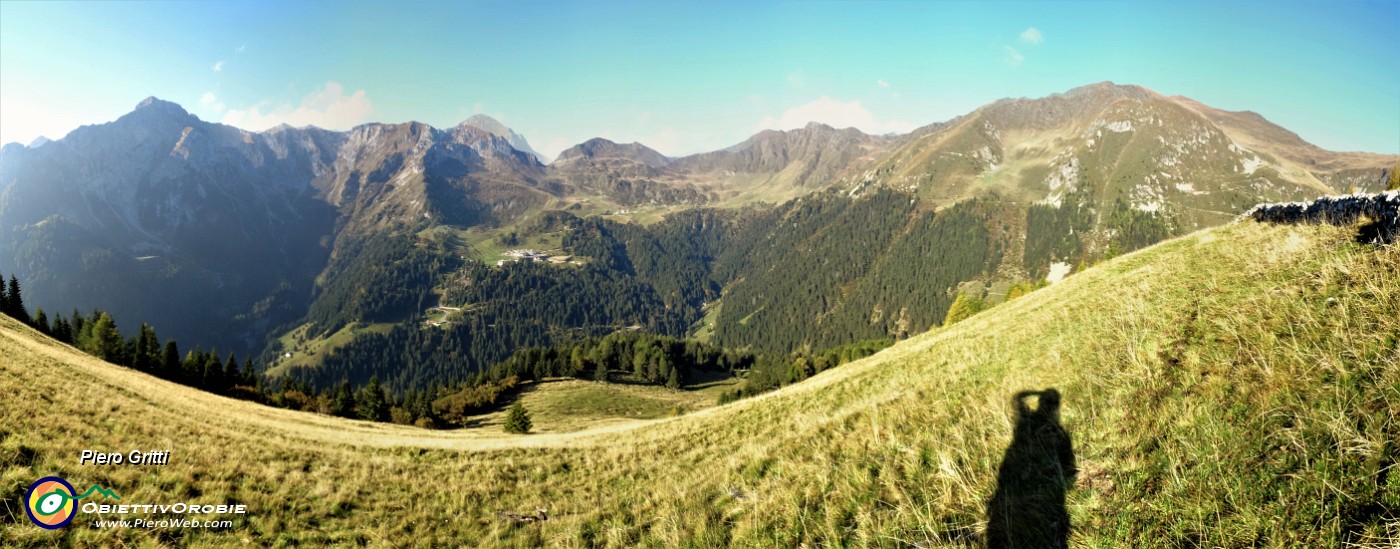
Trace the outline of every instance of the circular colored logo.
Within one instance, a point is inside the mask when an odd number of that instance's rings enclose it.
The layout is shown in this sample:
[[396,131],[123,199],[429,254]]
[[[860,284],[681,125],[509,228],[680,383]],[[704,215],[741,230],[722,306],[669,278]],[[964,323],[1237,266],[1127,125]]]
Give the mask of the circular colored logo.
[[67,481],[59,477],[52,476],[39,479],[32,484],[26,495],[26,512],[33,523],[45,529],[57,529],[68,525],[76,514],[75,490]]

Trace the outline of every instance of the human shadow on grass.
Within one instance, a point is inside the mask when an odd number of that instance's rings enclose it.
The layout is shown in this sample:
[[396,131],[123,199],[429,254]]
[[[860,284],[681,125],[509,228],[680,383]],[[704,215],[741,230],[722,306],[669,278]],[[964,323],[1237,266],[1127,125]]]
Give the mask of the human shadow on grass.
[[[1068,547],[1070,523],[1065,504],[1067,490],[1073,486],[1077,471],[1070,435],[1059,421],[1060,395],[1054,388],[1041,391],[1024,391],[1016,395],[1013,400],[1017,416],[1013,439],[1005,453],[999,469],[996,489],[987,506],[988,525],[985,538],[989,549],[1011,548]],[[1033,410],[1028,402],[1033,396],[1037,402]]]

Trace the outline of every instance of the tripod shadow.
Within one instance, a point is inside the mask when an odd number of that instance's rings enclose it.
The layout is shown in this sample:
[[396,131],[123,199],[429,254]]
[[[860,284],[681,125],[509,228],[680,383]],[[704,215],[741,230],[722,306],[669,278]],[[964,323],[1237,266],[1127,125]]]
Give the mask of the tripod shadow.
[[[1059,422],[1060,393],[1053,388],[1042,391],[1025,391],[1017,394],[1013,400],[1018,415],[1012,442],[1006,451],[998,472],[996,491],[987,506],[988,524],[986,537],[988,549],[1042,547],[1067,548],[1070,525],[1065,499],[1067,490],[1073,486],[1077,472],[1070,435]],[[1033,411],[1028,404],[1027,400],[1034,396],[1038,402]]]

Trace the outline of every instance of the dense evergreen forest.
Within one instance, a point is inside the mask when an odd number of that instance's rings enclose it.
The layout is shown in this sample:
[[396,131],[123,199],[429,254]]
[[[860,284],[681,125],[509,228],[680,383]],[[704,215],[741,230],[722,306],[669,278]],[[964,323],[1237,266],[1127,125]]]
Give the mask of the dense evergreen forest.
[[1048,272],[1049,265],[1054,262],[1071,262],[1082,254],[1082,247],[1079,236],[1093,227],[1094,215],[1091,207],[1081,204],[1080,199],[1088,199],[1073,193],[1064,198],[1060,206],[1037,204],[1029,205],[1027,212],[1027,226],[1025,240],[1024,265],[1034,279],[1043,278]]
[[396,325],[388,334],[367,333],[326,356],[319,367],[297,370],[296,377],[321,388],[345,380],[357,386],[376,376],[394,391],[460,382],[523,347],[545,346],[600,335],[633,326],[654,334],[682,336],[695,317],[685,315],[682,309],[669,309],[654,287],[624,273],[590,264],[575,268],[516,262],[499,268],[471,263],[450,278],[443,302],[459,305],[464,311],[443,327],[424,327],[420,318]]
[[311,335],[325,335],[353,322],[390,322],[402,320],[436,303],[432,290],[439,276],[461,265],[461,261],[456,256],[443,250],[422,246],[412,234],[391,233],[360,239],[348,239],[330,260],[328,279],[314,299],[304,319],[312,325]]
[[569,344],[521,349],[503,361],[496,364],[472,380],[494,382],[513,377],[522,380],[536,380],[548,377],[572,377],[597,380],[663,385],[675,389],[692,382],[705,372],[736,373],[754,368],[757,363],[773,361],[748,352],[726,350],[710,344],[690,340],[626,331]]
[[[705,323],[710,340],[719,347],[782,357],[868,340],[906,338],[943,322],[963,283],[971,280],[1021,282],[1041,279],[1050,262],[1083,260],[1082,236],[1101,223],[1113,230],[1109,251],[1120,254],[1170,235],[1170,227],[1148,214],[1118,206],[1103,221],[1076,196],[1067,196],[1065,206],[1017,207],[995,197],[968,200],[936,210],[907,193],[878,187],[857,198],[833,191],[814,193],[777,206],[733,211],[696,209],[674,214],[653,225],[626,224],[598,217],[580,218],[564,211],[547,212],[515,230],[530,234],[555,234],[576,264],[508,263],[500,267],[456,259],[405,236],[358,249],[365,257],[345,259],[349,273],[329,282],[323,295],[336,297],[309,317],[327,332],[352,322],[400,321],[387,333],[366,332],[324,357],[319,367],[294,370],[295,380],[324,389],[345,381],[357,387],[376,377],[392,392],[462,384],[522,348],[567,345],[627,329],[680,339]],[[440,326],[426,327],[421,312],[438,301],[456,311]],[[1020,215],[1028,228],[1023,257],[1005,257],[1019,235]],[[1008,262],[1030,277],[1010,279],[1001,271]],[[374,299],[361,299],[383,287],[398,288]],[[436,294],[424,290],[426,280],[437,280]],[[364,262],[378,267],[357,269]]]
[[922,208],[906,194],[884,191],[856,201],[836,195],[818,195],[750,221],[741,235],[721,256],[715,272],[729,279],[715,332],[715,341],[723,346],[777,352],[824,348],[867,339],[902,337],[928,330],[942,319],[956,294],[957,283],[992,273],[1000,262],[1004,244],[992,236],[987,226],[998,223],[996,210],[978,200],[964,202],[937,213]]
[[[738,388],[720,395],[719,404],[762,393],[799,381],[838,365],[870,355],[892,344],[892,339],[864,341],[823,350],[814,354],[773,355],[731,350],[696,341],[634,332],[619,332],[562,346],[526,348],[459,384],[431,404],[436,420],[450,424],[463,424],[472,415],[487,412],[496,407],[502,394],[524,382],[563,377],[598,381],[657,385],[678,389],[705,378],[707,373],[721,373],[743,377],[743,382]],[[442,395],[440,388],[432,393]]]

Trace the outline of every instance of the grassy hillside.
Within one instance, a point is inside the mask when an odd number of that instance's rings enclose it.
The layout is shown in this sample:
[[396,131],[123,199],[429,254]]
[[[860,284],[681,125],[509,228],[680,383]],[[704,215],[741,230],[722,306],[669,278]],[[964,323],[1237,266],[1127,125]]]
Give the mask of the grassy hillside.
[[[812,544],[847,546],[945,546],[1053,542],[1067,531],[1069,546],[1391,546],[1400,541],[1400,475],[1393,474],[1400,445],[1400,250],[1354,245],[1347,229],[1239,224],[1206,231],[1117,258],[1044,289],[774,393],[673,418],[616,423],[568,433],[507,436],[495,430],[435,432],[278,410],[209,395],[96,361],[3,318],[0,329],[0,546],[91,544],[315,544],[537,546],[767,547]],[[250,511],[227,530],[98,530],[80,522],[55,532],[32,527],[17,504],[32,481],[50,474],[79,484],[102,483],[133,503],[243,503]],[[173,455],[165,467],[101,467],[77,464],[82,448],[112,451],[168,447]],[[529,512],[547,507],[548,522],[516,525],[498,518],[497,511]],[[1012,400],[1021,392],[1053,389],[1060,398],[1027,398],[1019,413]]]
[[268,374],[275,377],[287,373],[288,369],[296,367],[317,367],[326,355],[344,346],[360,335],[369,332],[385,334],[392,330],[393,324],[387,323],[347,325],[332,333],[318,337],[310,336],[311,326],[304,324],[279,337],[279,352],[291,355],[279,357],[268,370]]

